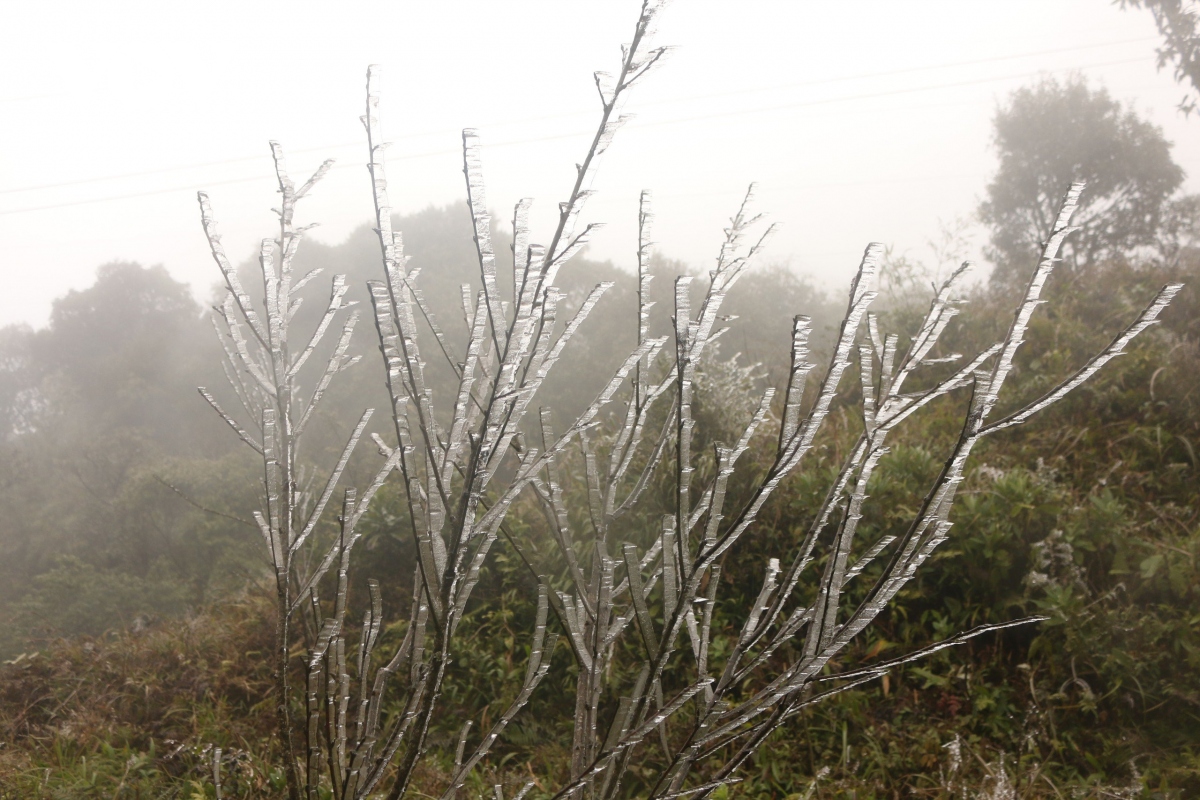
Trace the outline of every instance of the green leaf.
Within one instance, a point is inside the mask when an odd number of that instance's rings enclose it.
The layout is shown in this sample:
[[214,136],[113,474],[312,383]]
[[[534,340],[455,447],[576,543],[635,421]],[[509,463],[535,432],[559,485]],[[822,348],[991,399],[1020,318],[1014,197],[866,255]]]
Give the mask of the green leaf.
[[1153,578],[1163,564],[1165,559],[1162,554],[1155,554],[1141,561],[1140,566],[1142,579],[1149,579]]

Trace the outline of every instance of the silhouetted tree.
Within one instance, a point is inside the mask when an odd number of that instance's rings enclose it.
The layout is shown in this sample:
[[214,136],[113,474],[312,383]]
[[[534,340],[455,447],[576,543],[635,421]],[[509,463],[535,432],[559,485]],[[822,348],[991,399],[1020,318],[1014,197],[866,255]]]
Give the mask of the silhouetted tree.
[[[590,259],[585,249],[560,276],[564,318],[574,313],[598,280],[614,283],[604,299],[609,313],[588,318],[574,358],[561,362],[543,389],[556,416],[567,422],[588,405],[605,376],[615,370],[636,344],[636,331],[628,323],[638,314],[637,279],[631,268]],[[793,311],[801,307],[813,318],[814,344],[820,353],[832,341],[842,310],[791,269],[778,265],[748,274],[730,293],[726,307],[730,331],[723,339],[720,358],[737,358],[742,365],[762,365],[756,372],[774,383],[786,378],[790,366],[790,340]],[[478,277],[471,213],[465,203],[428,207],[412,214],[392,216],[392,226],[403,233],[406,251],[422,264],[421,287],[427,309],[442,328],[454,335],[465,330],[461,288]],[[296,255],[296,268],[302,273],[315,268],[346,273],[349,299],[370,302],[364,287],[378,272],[378,241],[372,225],[362,225],[336,246],[309,241]],[[331,386],[329,400],[314,413],[325,420],[344,419],[367,398],[376,405],[387,406],[382,381],[370,369],[356,368],[345,374],[343,384]],[[654,252],[650,257],[656,278],[649,286],[650,299],[661,308],[674,303],[674,279],[682,274],[703,275],[699,268]],[[445,365],[431,359],[429,380],[443,392],[455,390],[458,381]],[[257,258],[238,267],[245,289],[260,302]],[[511,266],[511,238],[503,228],[493,234],[498,260]],[[297,325],[315,326],[323,309],[314,304],[302,306],[294,320]],[[372,330],[355,330],[352,346],[359,353],[377,349]],[[666,321],[651,321],[654,336],[671,332]],[[498,276],[501,291],[512,291],[503,274]],[[342,443],[331,433],[330,445],[340,449]]]
[[[209,580],[221,571],[238,570],[230,543],[239,536],[237,522],[189,506],[167,483],[197,500],[229,510],[248,501],[240,487],[254,487],[240,463],[219,460],[232,449],[192,388],[196,382],[214,379],[216,351],[209,325],[186,285],[173,279],[164,268],[117,262],[99,267],[94,285],[67,293],[55,302],[47,327],[9,326],[0,333],[0,602],[53,610],[25,615],[49,631],[99,633],[94,621],[107,618],[82,584],[75,599],[94,608],[73,617],[63,602],[45,603],[38,599],[36,578],[60,567],[75,575],[63,556],[78,556],[94,587],[125,585],[173,585],[171,602],[140,608],[144,612],[178,610],[180,596],[203,593]],[[21,632],[0,631],[0,649]],[[162,592],[129,593],[150,601]],[[3,617],[11,626],[14,606],[8,606]],[[109,617],[109,625],[131,620]]]
[[1171,159],[1170,145],[1160,129],[1119,104],[1104,88],[1093,89],[1077,76],[1063,83],[1051,78],[1016,91],[994,117],[995,140],[1000,163],[979,210],[982,221],[993,229],[988,256],[996,264],[992,283],[1008,288],[1024,280],[1022,271],[1050,235],[1059,198],[1072,180],[1085,180],[1090,188],[1074,221],[1081,228],[1062,253],[1069,268],[1081,270],[1101,259],[1128,257],[1140,248],[1155,246],[1171,198],[1183,181],[1184,171]]
[[195,437],[194,422],[210,432],[209,422],[197,410],[187,387],[212,372],[211,361],[217,354],[208,334],[210,327],[186,285],[173,279],[162,266],[146,268],[134,263],[116,262],[99,267],[94,286],[67,294],[54,302],[49,326],[34,337],[34,357],[43,364],[48,385],[43,387],[48,409],[77,430],[131,428],[173,444],[200,444],[208,437]]
[[38,387],[40,383],[43,365],[33,357],[32,348],[34,337],[34,331],[27,325],[13,325],[0,329],[0,441],[33,430],[38,412],[43,403]]

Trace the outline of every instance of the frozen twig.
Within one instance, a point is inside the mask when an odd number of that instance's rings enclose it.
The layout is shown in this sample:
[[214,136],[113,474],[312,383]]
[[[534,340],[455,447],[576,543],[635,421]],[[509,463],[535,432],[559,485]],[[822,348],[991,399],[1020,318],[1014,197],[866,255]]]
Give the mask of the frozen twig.
[[[467,645],[459,629],[494,548],[509,548],[539,587],[527,662],[497,714],[474,735],[473,720],[461,725],[443,763],[453,763],[442,800],[454,800],[548,677],[560,632],[573,661],[574,715],[569,769],[558,786],[539,786],[556,798],[611,800],[636,773],[638,797],[703,799],[738,780],[735,774],[772,733],[806,707],[877,678],[896,666],[1033,618],[980,627],[889,660],[839,672],[836,660],[951,535],[950,513],[972,449],[982,437],[1023,422],[1080,386],[1154,323],[1181,288],[1169,284],[1109,346],[1046,395],[997,422],[991,419],[1070,226],[1083,184],[1072,185],[1005,339],[973,356],[937,354],[959,306],[964,263],[937,291],[906,352],[871,311],[883,248],[871,243],[862,256],[827,366],[810,391],[810,318],[794,317],[786,386],[763,391],[732,445],[707,440],[697,417],[702,371],[725,327],[724,300],[774,230],[753,211],[753,184],[732,217],[708,278],[678,276],[668,320],[652,321],[652,203],[645,191],[638,202],[636,343],[582,411],[556,433],[539,394],[613,284],[595,285],[568,319],[556,277],[599,225],[580,221],[598,163],[624,119],[618,112],[625,95],[667,51],[647,44],[661,3],[645,0],[617,73],[596,75],[600,121],[545,247],[533,241],[527,198],[513,209],[512,292],[502,296],[479,136],[463,131],[463,168],[478,265],[478,284],[461,288],[465,342],[439,327],[393,225],[380,121],[377,68],[368,70],[364,123],[382,275],[368,285],[393,434],[368,433],[369,409],[351,430],[340,455],[326,471],[302,473],[297,455],[303,435],[334,379],[358,359],[348,354],[357,319],[344,278],[335,275],[318,321],[303,337],[292,330],[303,288],[317,271],[296,279],[291,268],[307,227],[295,225],[296,206],[330,167],[327,161],[297,190],[278,144],[271,143],[281,201],[278,233],[259,247],[260,299],[252,297],[224,253],[207,195],[199,194],[202,225],[226,290],[213,318],[224,351],[226,374],[245,416],[230,414],[206,388],[202,397],[260,460],[264,502],[253,516],[270,558],[276,584],[275,711],[289,800],[413,796],[441,713],[448,667]],[[745,537],[779,538],[759,517],[777,490],[801,469],[856,371],[861,427],[801,539],[762,566],[762,582],[748,608],[718,611],[723,563]],[[964,402],[962,431],[904,533],[864,538],[874,476],[898,427],[932,403]],[[413,540],[412,599],[402,641],[386,663],[375,663],[386,627],[379,583],[368,581],[369,608],[348,624],[352,568],[364,513],[387,480],[396,481]],[[362,493],[345,485],[361,437],[369,434],[380,457]],[[545,540],[527,542],[529,527],[506,524],[524,496],[544,515]],[[422,352],[441,352],[454,380],[435,391]],[[303,687],[289,683],[298,627],[304,629]],[[904,390],[919,369],[954,363],[924,388]],[[852,580],[870,575],[874,583],[863,591],[846,591]],[[332,520],[325,512],[340,489],[342,511]],[[311,374],[313,389],[302,403],[298,380]],[[341,334],[331,347],[324,343],[340,317]]]

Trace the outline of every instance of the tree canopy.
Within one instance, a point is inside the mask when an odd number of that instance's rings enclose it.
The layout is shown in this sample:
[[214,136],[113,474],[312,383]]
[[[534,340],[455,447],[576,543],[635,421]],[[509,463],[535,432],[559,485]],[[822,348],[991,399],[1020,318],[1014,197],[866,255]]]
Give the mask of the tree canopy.
[[1123,106],[1103,88],[1092,88],[1082,77],[1073,77],[1063,83],[1051,77],[1016,91],[994,117],[994,140],[1000,163],[979,210],[981,220],[993,229],[988,256],[996,264],[992,282],[1005,287],[1025,274],[1054,223],[1054,209],[1064,190],[1074,180],[1085,179],[1088,186],[1075,222],[1081,227],[1063,254],[1069,268],[1081,271],[1103,259],[1128,258],[1142,248],[1156,247],[1172,198],[1183,182],[1185,172],[1171,159],[1171,146],[1159,128]]

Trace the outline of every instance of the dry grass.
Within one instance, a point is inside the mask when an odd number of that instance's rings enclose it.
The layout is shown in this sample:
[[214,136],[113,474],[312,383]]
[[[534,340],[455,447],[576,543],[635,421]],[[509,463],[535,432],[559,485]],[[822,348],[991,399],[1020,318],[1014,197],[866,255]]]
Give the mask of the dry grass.
[[272,635],[269,600],[251,593],[211,609],[139,631],[112,632],[102,637],[52,641],[41,650],[5,663],[0,670],[0,798],[135,797],[177,796],[208,764],[212,745],[223,747],[232,788],[268,788],[273,776],[260,765],[269,752],[271,671],[269,657]]

